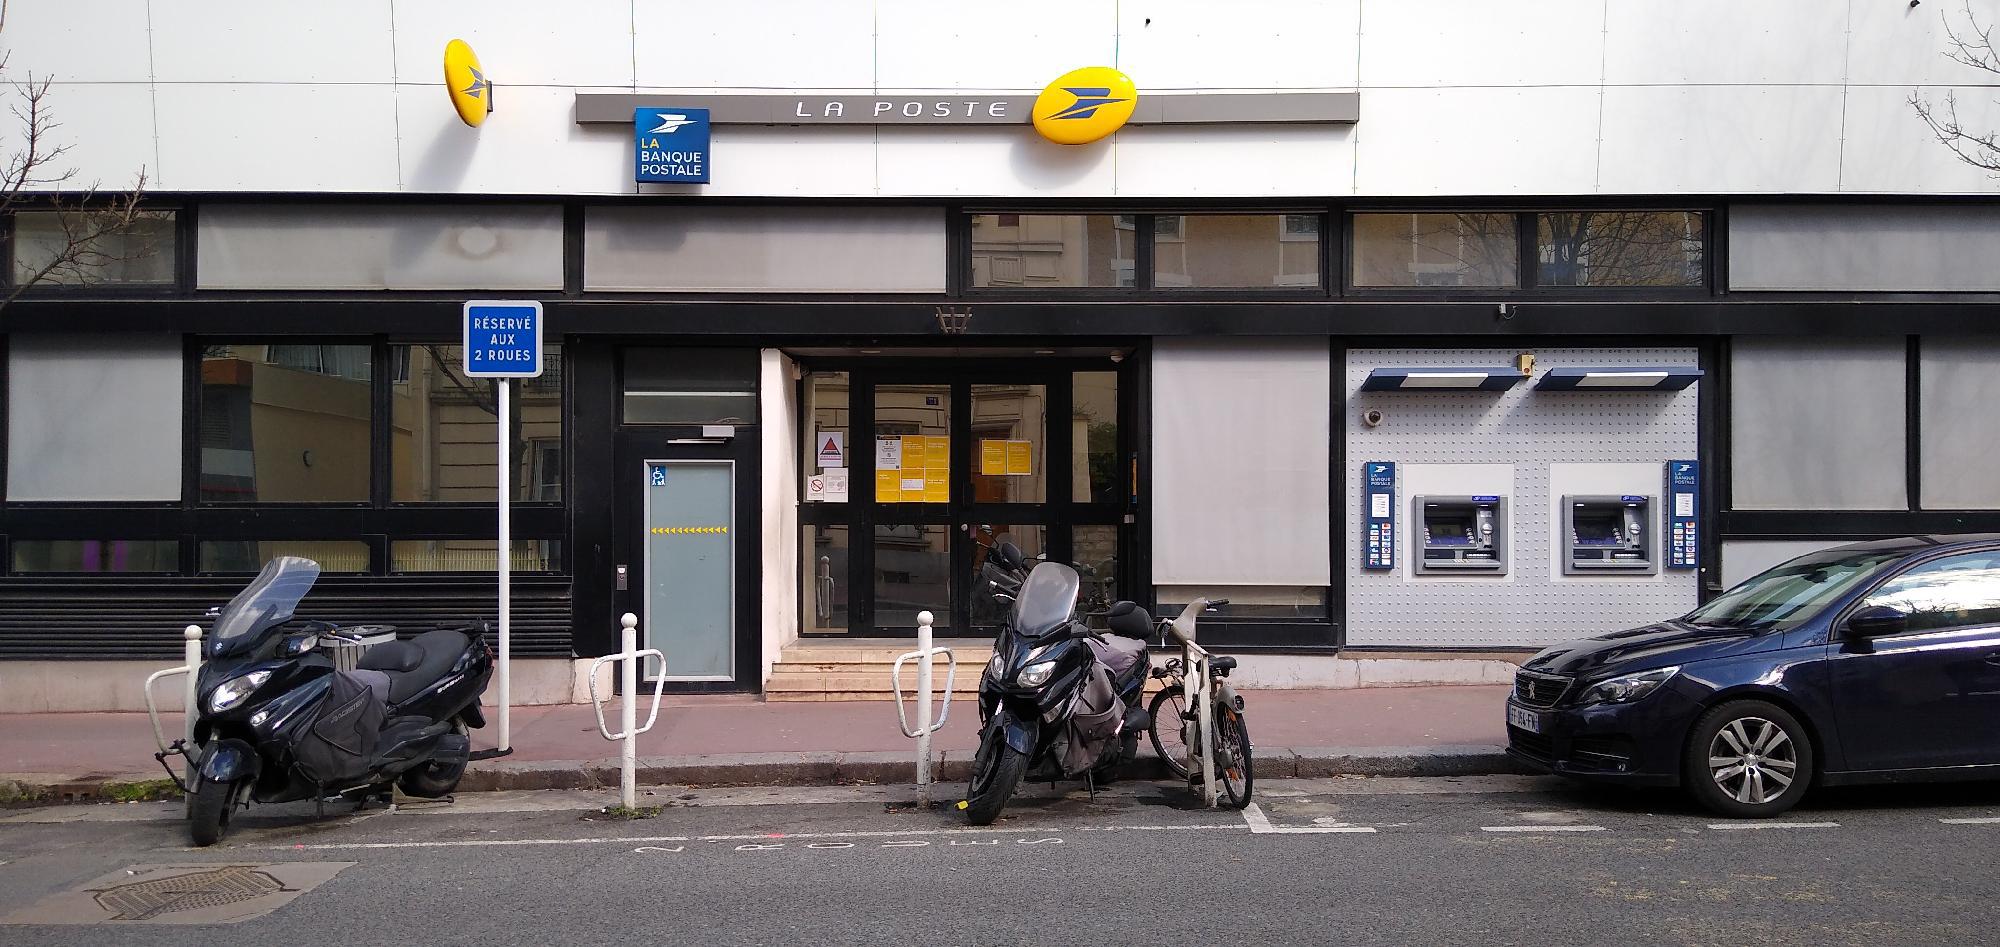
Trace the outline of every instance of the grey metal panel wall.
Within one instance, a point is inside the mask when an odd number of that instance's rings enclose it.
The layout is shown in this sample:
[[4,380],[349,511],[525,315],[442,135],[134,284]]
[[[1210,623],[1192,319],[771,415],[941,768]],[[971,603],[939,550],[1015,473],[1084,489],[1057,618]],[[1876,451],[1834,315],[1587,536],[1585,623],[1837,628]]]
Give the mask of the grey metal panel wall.
[[[1353,645],[1430,647],[1543,646],[1556,641],[1630,627],[1684,612],[1697,602],[1697,573],[1670,569],[1657,576],[1566,581],[1552,573],[1550,467],[1553,463],[1656,463],[1697,456],[1699,384],[1679,392],[1538,393],[1530,379],[1505,392],[1363,392],[1358,389],[1371,368],[1406,366],[1484,368],[1507,367],[1519,350],[1350,349],[1345,374],[1349,403],[1344,524],[1348,542],[1347,585],[1348,642]],[[1367,462],[1513,464],[1513,494],[1509,497],[1510,569],[1507,581],[1405,579],[1404,570],[1378,572],[1362,570],[1362,465]],[[1692,348],[1537,349],[1536,375],[1550,368],[1697,364],[1699,354]],[[1408,561],[1408,537],[1421,533],[1401,517],[1398,559]],[[1385,413],[1382,425],[1370,429],[1353,420],[1372,407]],[[1406,510],[1409,497],[1399,484],[1398,500]]]
[[1906,343],[1901,337],[1868,339],[1799,339],[1739,338],[1731,347],[1730,403],[1733,507],[1740,510],[1875,510],[1907,508],[1905,434]]
[[1729,211],[1729,278],[1731,290],[1806,291],[1971,291],[2000,289],[2000,268],[1992,265],[2000,255],[2000,206],[1942,206],[1732,205]]
[[2000,508],[2000,336],[1971,339],[1923,339],[1921,353],[1920,376],[1921,501],[1924,508],[1944,510]]
[[7,366],[7,499],[21,501],[118,501],[179,500],[181,493],[183,357],[181,337],[38,336],[12,335]]

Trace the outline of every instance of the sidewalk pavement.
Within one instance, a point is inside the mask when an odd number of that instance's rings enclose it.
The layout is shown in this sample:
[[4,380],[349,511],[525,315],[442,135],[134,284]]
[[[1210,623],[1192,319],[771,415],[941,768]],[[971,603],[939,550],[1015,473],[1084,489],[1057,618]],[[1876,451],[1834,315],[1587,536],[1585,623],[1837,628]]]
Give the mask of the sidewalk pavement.
[[[1505,686],[1456,686],[1243,691],[1258,776],[1447,775],[1516,771],[1503,755]],[[656,785],[759,785],[913,781],[915,742],[901,735],[893,702],[766,702],[752,695],[664,698],[657,724],[637,741],[641,783]],[[115,787],[162,779],[146,715],[126,713],[0,714],[0,801],[27,799],[90,801],[115,796]],[[512,720],[514,752],[506,758],[476,762],[461,786],[467,790],[588,788],[616,784],[618,745],[602,739],[590,705],[515,707]],[[941,780],[963,780],[977,739],[977,708],[969,701],[954,699],[946,727],[932,739]],[[488,727],[474,732],[474,750],[495,745],[498,711],[487,707]],[[183,726],[178,713],[161,721],[171,737]],[[1140,776],[1157,772],[1157,761],[1148,760]],[[615,729],[615,704],[606,713]]]

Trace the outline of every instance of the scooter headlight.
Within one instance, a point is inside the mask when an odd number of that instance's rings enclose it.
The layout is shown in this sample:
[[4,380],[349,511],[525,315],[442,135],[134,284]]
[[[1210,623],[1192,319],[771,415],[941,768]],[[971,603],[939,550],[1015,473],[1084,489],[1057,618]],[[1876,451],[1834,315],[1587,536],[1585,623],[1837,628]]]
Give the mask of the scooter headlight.
[[270,679],[272,672],[268,670],[258,670],[227,680],[217,687],[209,696],[209,710],[213,713],[223,712],[241,703]]
[[1016,679],[1017,684],[1024,687],[1038,687],[1047,682],[1052,675],[1057,663],[1056,661],[1045,661],[1025,666],[1019,673]]
[[990,658],[986,668],[986,675],[996,681],[1001,680],[1004,673],[1005,659],[1003,655],[996,653]]

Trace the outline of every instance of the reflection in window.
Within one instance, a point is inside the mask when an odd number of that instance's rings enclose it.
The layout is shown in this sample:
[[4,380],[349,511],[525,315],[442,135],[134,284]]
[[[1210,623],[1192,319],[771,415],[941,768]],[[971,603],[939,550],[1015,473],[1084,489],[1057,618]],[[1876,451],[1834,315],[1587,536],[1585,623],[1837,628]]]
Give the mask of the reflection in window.
[[[1320,256],[1315,215],[1161,215],[1155,218],[1157,234],[1154,251],[1155,285],[1160,288],[1187,287],[1239,288],[1320,286]],[[1306,218],[1315,222],[1310,231],[1296,218]],[[1165,229],[1156,224],[1170,222]]]
[[[392,346],[391,359],[397,369],[392,387],[392,500],[399,502],[455,501],[488,502],[495,500],[497,394],[502,386],[492,379],[470,379],[462,374],[462,353],[456,344]],[[510,478],[513,500],[562,500],[563,361],[557,347],[545,348],[541,377],[514,380],[511,409],[513,463]]]
[[803,528],[801,549],[803,576],[803,632],[808,633],[842,632],[848,628],[848,565],[849,533],[846,525],[808,525]]
[[1511,287],[1518,286],[1518,239],[1514,214],[1402,213],[1353,214],[1352,285],[1359,287]]
[[850,483],[850,491],[870,491],[879,503],[946,503],[951,499],[950,420],[951,390],[949,385],[883,385],[875,388],[875,431],[872,443],[849,447],[853,451],[868,450],[866,465],[860,466],[866,481]]
[[994,549],[1002,543],[1011,543],[1018,547],[1032,570],[1046,550],[1047,527],[1035,525],[991,523],[974,523],[971,533],[973,544],[969,588],[971,597],[969,603],[970,620],[974,628],[988,633],[1007,620],[1013,605],[994,598],[985,574],[985,566]]
[[1087,613],[1101,612],[1120,599],[1117,586],[1117,555],[1119,526],[1111,525],[1077,526],[1073,529],[1073,561],[1081,580],[1079,608]]
[[370,568],[369,548],[366,543],[355,541],[282,540],[278,541],[203,541],[199,543],[199,571],[206,573],[255,573],[275,558],[286,556],[300,557],[316,561],[325,573],[364,573]]
[[1915,567],[1889,581],[1865,600],[1864,606],[1890,606],[1909,615],[1908,628],[1912,633],[2000,624],[2000,553],[1977,552],[1947,557]]
[[1117,372],[1078,372],[1073,374],[1072,499],[1078,503],[1113,503],[1122,501],[1120,486],[1122,482],[1118,452],[1117,401]]
[[1133,287],[1136,240],[1128,222],[1118,227],[1111,215],[978,214],[971,217],[973,287]]
[[758,352],[752,349],[636,348],[623,352],[623,419],[630,424],[753,425],[757,418]]
[[[400,573],[435,572],[493,572],[497,570],[496,540],[433,539],[429,540],[397,540],[390,544],[390,571]],[[556,572],[561,570],[560,544],[554,541],[518,540],[512,542],[511,570],[519,572]]]
[[363,345],[214,345],[204,348],[201,370],[201,499],[208,501],[365,501],[369,497],[371,398],[369,346]]
[[1699,212],[1647,212],[1613,211],[1537,214],[1538,285],[1610,287],[1647,286],[1705,286],[1704,215]]
[[173,540],[22,540],[11,543],[11,569],[17,573],[172,573],[178,570],[178,543]]
[[974,503],[1039,502],[1045,500],[1045,385],[996,385],[976,384],[971,386],[973,448],[972,481]]
[[128,228],[107,234],[84,245],[82,250],[58,259],[71,245],[72,233],[101,225],[101,216],[71,211],[20,211],[13,216],[13,279],[15,286],[36,283],[47,285],[167,285],[175,282],[176,215],[170,211],[139,212]]
[[915,628],[918,611],[930,610],[939,626],[949,626],[951,613],[950,527],[942,525],[880,525],[874,529],[874,562],[875,626],[883,628]]

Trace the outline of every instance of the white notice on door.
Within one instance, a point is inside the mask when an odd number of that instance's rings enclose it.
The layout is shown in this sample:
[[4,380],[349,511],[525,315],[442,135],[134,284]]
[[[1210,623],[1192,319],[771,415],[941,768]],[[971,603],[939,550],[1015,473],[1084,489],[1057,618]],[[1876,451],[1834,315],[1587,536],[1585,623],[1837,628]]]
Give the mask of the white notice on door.
[[876,469],[881,470],[896,470],[902,468],[902,439],[898,437],[877,438],[876,455]]
[[1371,496],[1370,517],[1378,519],[1387,519],[1390,515],[1390,503],[1391,499],[1388,494],[1375,494]]
[[829,469],[810,479],[821,484],[820,495],[816,498],[824,502],[848,502],[849,479],[846,467]]
[[1695,495],[1691,493],[1675,493],[1674,498],[1674,517],[1690,517],[1694,515],[1694,505]]
[[844,432],[821,432],[816,439],[817,449],[817,466],[821,468],[845,468]]

